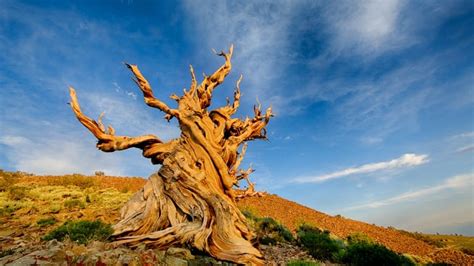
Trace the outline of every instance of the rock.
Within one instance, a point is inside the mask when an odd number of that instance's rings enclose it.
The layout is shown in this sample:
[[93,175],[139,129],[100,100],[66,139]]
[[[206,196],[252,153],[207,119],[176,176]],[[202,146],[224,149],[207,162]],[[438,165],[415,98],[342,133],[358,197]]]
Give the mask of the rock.
[[46,244],[47,248],[49,249],[54,247],[58,247],[61,248],[65,245],[63,243],[58,241],[59,240],[54,239],[49,241]]
[[188,249],[183,248],[171,247],[166,252],[166,256],[171,256],[184,259],[185,260],[191,260],[195,258]]

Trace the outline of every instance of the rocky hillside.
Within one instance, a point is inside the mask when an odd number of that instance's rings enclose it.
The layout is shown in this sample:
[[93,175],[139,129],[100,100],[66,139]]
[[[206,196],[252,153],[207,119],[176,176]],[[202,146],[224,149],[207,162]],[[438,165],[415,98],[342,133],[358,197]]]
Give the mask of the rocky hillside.
[[[118,221],[120,207],[139,189],[143,186],[146,180],[139,178],[110,177],[100,175],[91,177],[79,175],[55,176],[37,176],[20,173],[14,173],[0,172],[0,249],[0,257],[10,256],[18,250],[23,250],[22,254],[17,252],[16,256],[21,256],[25,252],[49,246],[40,238],[67,220],[94,220],[98,219],[112,224]],[[460,251],[450,248],[439,248],[408,233],[391,228],[386,228],[357,221],[338,216],[334,217],[277,196],[268,194],[261,197],[246,198],[237,203],[242,210],[249,210],[259,217],[272,217],[294,232],[300,223],[306,223],[331,232],[331,234],[342,239],[354,233],[363,233],[375,241],[399,253],[410,254],[436,262],[441,262],[459,265],[474,265],[474,257]],[[284,253],[295,247],[262,247],[267,259],[273,258],[277,249]],[[78,248],[71,246],[71,251],[74,255]],[[297,254],[301,253],[297,248],[289,253]],[[112,251],[103,251],[113,257]],[[134,254],[131,250],[125,253]],[[93,250],[97,247],[87,247]],[[279,257],[274,261],[281,261]]]

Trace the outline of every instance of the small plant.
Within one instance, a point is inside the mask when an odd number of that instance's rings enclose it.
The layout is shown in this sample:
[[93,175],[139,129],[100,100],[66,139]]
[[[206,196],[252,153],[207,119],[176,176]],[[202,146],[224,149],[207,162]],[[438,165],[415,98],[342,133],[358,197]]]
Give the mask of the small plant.
[[383,266],[385,265],[389,266],[404,265],[415,265],[415,263],[408,258],[398,254],[390,250],[384,246],[379,244],[367,242],[363,240],[361,241],[352,241],[347,248],[345,253],[342,258],[342,262],[352,265],[356,266],[377,265]]
[[322,260],[326,260],[337,261],[343,251],[344,247],[342,241],[338,241],[331,238],[329,231],[323,231],[317,228],[304,224],[298,228],[297,233],[299,243],[308,250],[309,254],[315,258]]
[[284,226],[276,221],[272,218],[268,217],[262,218],[256,218],[255,225],[255,229],[257,233],[257,237],[260,243],[265,245],[274,244],[278,242],[290,242],[294,240],[292,233]]
[[372,239],[363,233],[357,232],[347,237],[347,240],[349,244],[362,243],[360,242],[367,243],[375,243]]
[[0,258],[7,256],[12,255],[15,253],[13,249],[4,249],[6,250],[1,250],[0,253]]
[[89,195],[87,193],[85,200],[86,203],[91,203],[91,200]]
[[421,233],[417,232],[410,232],[403,230],[396,230],[399,232],[406,235],[422,241],[430,245],[432,245],[439,248],[442,248],[447,246],[445,242],[442,241],[442,239],[439,239],[428,236],[430,235],[425,235]]
[[22,208],[21,205],[14,203],[12,204],[7,204],[0,208],[0,216],[9,215],[18,210]]
[[299,260],[294,260],[287,262],[286,266],[319,266],[319,263],[311,261]]
[[48,226],[53,225],[57,222],[56,218],[52,217],[47,217],[49,218],[44,218],[37,221],[37,225],[40,227],[44,227]]
[[62,206],[58,204],[54,204],[50,206],[49,211],[51,213],[56,214],[60,212],[62,208]]
[[64,207],[68,209],[72,209],[77,208],[77,207],[82,209],[85,208],[85,203],[78,199],[69,199],[64,202]]
[[43,240],[48,241],[54,239],[61,241],[67,237],[73,241],[82,244],[87,244],[89,241],[94,240],[103,241],[108,239],[112,234],[113,230],[110,224],[106,224],[99,220],[94,221],[68,221],[59,227],[55,229],[42,238]]
[[96,171],[94,172],[95,176],[105,176],[105,173],[102,171]]
[[18,186],[12,186],[8,188],[8,199],[16,201],[18,201],[29,197],[28,189],[26,187]]
[[0,192],[7,191],[7,189],[17,183],[20,177],[21,177],[21,173],[19,172],[11,172],[5,171],[2,169],[0,169]]

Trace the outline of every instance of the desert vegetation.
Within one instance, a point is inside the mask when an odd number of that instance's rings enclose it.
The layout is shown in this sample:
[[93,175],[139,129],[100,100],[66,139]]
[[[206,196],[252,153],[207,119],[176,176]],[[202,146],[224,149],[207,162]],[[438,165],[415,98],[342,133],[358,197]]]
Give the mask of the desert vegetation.
[[[15,176],[15,182],[0,192],[0,264],[11,262],[25,262],[68,261],[73,265],[102,262],[107,264],[133,261],[138,265],[173,263],[179,265],[210,265],[222,263],[191,247],[184,245],[176,245],[177,250],[170,250],[151,249],[141,245],[133,248],[111,246],[111,226],[120,220],[120,208],[147,182],[143,179],[102,176],[79,176],[80,179],[92,181],[78,182],[68,176],[36,176],[29,174],[3,172],[9,176]],[[443,241],[448,246],[439,248],[406,233],[402,233],[398,230],[378,227],[342,218],[329,216],[282,199],[271,194],[260,197],[239,201],[238,205],[255,237],[250,240],[261,251],[266,264],[305,265],[323,265],[327,263],[336,263],[346,265],[383,265],[382,261],[390,261],[392,265],[427,265],[431,263],[444,263],[458,265],[468,265],[472,260],[469,243],[472,238],[459,236],[449,241]],[[413,252],[406,252],[398,248],[409,241]],[[386,234],[386,239],[374,239],[376,229]],[[283,211],[289,209],[305,215],[306,219]],[[417,244],[421,247],[428,245],[432,250],[426,255],[423,248],[417,249]],[[341,234],[336,228],[348,228],[349,234]],[[273,209],[279,215],[273,215],[262,206]],[[331,221],[339,221],[333,227],[327,226]],[[450,236],[436,236],[442,239],[451,239]],[[396,234],[393,239],[388,231]],[[430,235],[423,235],[427,238],[434,237]],[[273,204],[278,198],[278,205]]]

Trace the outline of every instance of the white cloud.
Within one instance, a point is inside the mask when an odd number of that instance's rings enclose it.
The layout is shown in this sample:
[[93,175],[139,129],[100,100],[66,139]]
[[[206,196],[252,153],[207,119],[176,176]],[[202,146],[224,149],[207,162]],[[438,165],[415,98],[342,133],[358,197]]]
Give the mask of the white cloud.
[[333,49],[339,50],[352,49],[365,54],[382,52],[389,49],[403,45],[408,45],[401,42],[407,40],[400,29],[399,21],[401,11],[404,5],[403,1],[393,0],[372,0],[368,1],[363,1],[355,3],[351,2],[347,2],[347,4],[338,5],[332,10],[325,15],[329,23],[329,27],[333,29]]
[[58,138],[58,136],[48,136],[48,138],[43,138],[31,140],[21,136],[12,136],[9,135],[0,137],[0,143],[7,145],[6,155],[14,168],[18,170],[40,174],[57,174],[78,173],[91,174],[96,170],[102,170],[108,174],[119,175],[124,174],[123,162],[121,157],[116,156],[109,156],[96,151],[94,142],[90,141],[94,138],[82,139],[72,135],[68,138]]
[[474,151],[474,144],[470,144],[472,145],[468,145],[460,148],[455,151],[458,153],[464,153]]
[[474,132],[470,131],[472,132],[466,132],[455,135],[451,137],[451,139],[466,138],[473,138],[474,136]]
[[19,136],[13,136],[8,135],[4,136],[1,136],[0,139],[0,144],[3,144],[7,146],[11,146],[20,145],[24,144],[29,143],[29,140],[26,138]]
[[389,170],[394,169],[411,167],[423,164],[429,162],[428,155],[423,154],[419,155],[411,153],[408,153],[403,155],[398,158],[388,161],[373,163],[365,164],[357,167],[353,167],[331,173],[323,175],[297,178],[293,182],[302,183],[315,183],[322,182],[351,175],[360,174],[370,173],[378,171]]
[[474,184],[474,173],[468,173],[466,174],[458,175],[447,179],[442,183],[438,185],[414,191],[410,192],[403,193],[399,195],[383,200],[378,201],[346,208],[345,210],[354,210],[372,208],[376,208],[384,206],[412,200],[422,197],[429,196],[444,190],[451,189],[459,189],[468,188],[472,189]]
[[[279,98],[274,96],[281,93],[280,88],[276,83],[283,76],[287,63],[291,57],[289,33],[293,30],[290,26],[292,17],[296,14],[296,4],[291,1],[286,1],[275,3],[271,1],[245,2],[238,2],[216,1],[212,2],[194,1],[185,1],[185,8],[189,16],[193,21],[192,34],[196,36],[204,36],[204,38],[195,38],[199,49],[208,52],[204,47],[221,49],[229,44],[233,43],[235,47],[233,62],[234,73],[242,72],[244,76],[243,91],[243,97],[247,97],[249,101],[253,102],[256,96],[260,98],[263,104],[272,104],[275,111],[280,103]],[[252,88],[247,90],[244,88]]]

